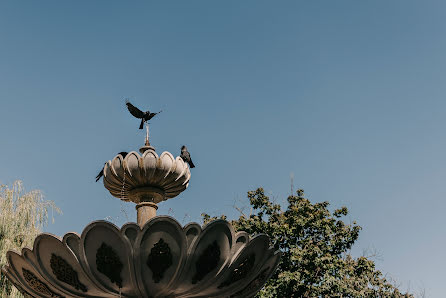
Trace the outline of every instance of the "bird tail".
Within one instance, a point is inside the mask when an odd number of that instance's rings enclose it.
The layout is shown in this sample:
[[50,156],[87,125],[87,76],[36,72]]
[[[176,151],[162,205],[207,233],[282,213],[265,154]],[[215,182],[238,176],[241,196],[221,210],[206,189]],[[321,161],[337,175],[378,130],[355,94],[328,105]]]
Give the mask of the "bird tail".
[[139,128],[139,129],[143,129],[144,121],[144,117],[142,120],[141,118],[141,122]]
[[98,182],[103,175],[103,168],[96,177],[96,182]]

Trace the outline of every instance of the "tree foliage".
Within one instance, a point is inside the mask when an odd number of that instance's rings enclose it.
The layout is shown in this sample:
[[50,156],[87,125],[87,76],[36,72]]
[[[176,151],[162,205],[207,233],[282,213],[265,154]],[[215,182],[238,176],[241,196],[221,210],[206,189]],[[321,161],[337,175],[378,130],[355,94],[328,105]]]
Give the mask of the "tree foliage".
[[[25,192],[21,181],[15,181],[10,188],[6,185],[0,185],[0,268],[6,264],[6,251],[13,250],[20,252],[23,247],[32,247],[35,237],[41,232],[43,227],[47,224],[50,217],[49,211],[61,212],[52,201],[45,200],[42,194],[39,190],[34,190],[29,192]],[[7,280],[5,276],[1,272],[0,279],[0,297],[22,297],[18,290]]]
[[[365,257],[354,258],[349,254],[349,250],[358,238],[361,227],[354,222],[350,224],[345,223],[340,219],[348,214],[347,208],[343,207],[332,212],[328,210],[329,203],[325,202],[312,204],[309,200],[305,199],[303,190],[298,190],[296,196],[289,196],[287,209],[283,211],[280,205],[272,202],[265,194],[263,188],[248,192],[248,196],[252,210],[248,217],[242,213],[239,219],[230,221],[237,231],[243,230],[251,234],[265,233],[269,236],[275,248],[282,252],[281,260],[278,268],[274,275],[256,297],[413,297],[410,293],[403,294],[385,278],[381,272],[376,269],[373,261]],[[205,223],[213,219],[208,214],[203,214]]]

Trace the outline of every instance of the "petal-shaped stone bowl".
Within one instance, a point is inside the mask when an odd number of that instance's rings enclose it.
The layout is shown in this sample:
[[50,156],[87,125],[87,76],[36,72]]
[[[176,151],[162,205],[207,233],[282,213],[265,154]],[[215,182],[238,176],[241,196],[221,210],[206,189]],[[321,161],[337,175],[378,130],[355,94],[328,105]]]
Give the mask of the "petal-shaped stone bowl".
[[[154,150],[147,150],[141,155],[133,150],[124,158],[119,154],[110,161],[107,162],[104,167],[104,185],[110,192],[114,196],[125,201],[131,201],[137,203],[148,200],[156,204],[160,202],[174,197],[178,195],[188,187],[190,176],[190,170],[188,166],[180,157],[174,158],[170,152],[163,152],[159,157]],[[149,194],[150,198],[143,198]]]
[[89,224],[80,236],[75,233],[68,233],[61,239],[49,234],[41,234],[35,240],[32,250],[24,248],[20,254],[10,251],[7,254],[8,265],[2,269],[11,282],[22,291],[34,297],[250,297],[257,293],[274,272],[279,262],[280,253],[269,247],[269,238],[262,234],[252,237],[245,232],[235,232],[230,224],[223,220],[215,220],[203,228],[195,222],[182,227],[173,217],[159,216],[151,219],[141,228],[135,223],[127,223],[120,229],[111,223],[104,221],[96,221]]

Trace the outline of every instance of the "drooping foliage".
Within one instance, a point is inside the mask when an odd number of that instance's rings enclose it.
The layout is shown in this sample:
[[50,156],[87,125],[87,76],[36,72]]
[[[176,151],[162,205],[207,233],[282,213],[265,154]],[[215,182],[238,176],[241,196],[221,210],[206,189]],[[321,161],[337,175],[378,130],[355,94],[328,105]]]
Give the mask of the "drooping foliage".
[[[313,204],[305,198],[303,190],[298,190],[296,195],[289,196],[287,200],[288,204],[286,210],[282,210],[281,206],[272,202],[261,187],[256,190],[248,192],[248,196],[252,210],[250,215],[242,215],[236,220],[231,220],[232,224],[237,231],[243,230],[251,234],[265,233],[269,236],[275,248],[283,252],[278,269],[262,290],[258,293],[257,297],[414,297],[410,294],[400,292],[398,288],[392,285],[375,266],[374,261],[364,257],[354,258],[349,254],[349,250],[358,238],[361,227],[354,223],[346,224],[341,219],[349,213],[345,206],[330,213],[327,202]],[[205,223],[213,219],[208,214],[202,214]]]
[[[23,247],[32,247],[35,237],[41,232],[43,227],[48,223],[50,216],[50,211],[61,213],[60,209],[51,201],[45,200],[40,190],[33,190],[29,192],[25,192],[21,181],[15,181],[11,187],[4,185],[0,185],[0,268],[6,264],[6,251],[13,250],[20,252]],[[4,275],[0,272],[0,297],[23,297],[17,289],[11,285]],[[52,213],[51,218],[53,219]]]

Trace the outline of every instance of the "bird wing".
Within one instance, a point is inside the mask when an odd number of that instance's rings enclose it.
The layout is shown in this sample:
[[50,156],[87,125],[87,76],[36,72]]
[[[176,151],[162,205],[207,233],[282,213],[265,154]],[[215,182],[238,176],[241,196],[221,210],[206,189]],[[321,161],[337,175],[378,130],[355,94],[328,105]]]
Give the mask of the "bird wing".
[[144,117],[146,118],[143,118],[147,121],[151,119],[156,115],[162,112],[163,111],[161,111],[157,113],[152,113],[148,111],[147,111]]
[[101,169],[101,170],[95,178],[96,178],[96,182],[98,182],[101,177],[103,176],[103,172],[104,168]]
[[194,168],[195,167],[194,162],[193,164],[191,157],[189,160],[189,164],[190,168]]
[[147,121],[151,119],[156,115],[158,114],[156,113],[150,113],[150,112],[146,114],[145,115],[144,119]]
[[126,101],[126,104],[129,111],[134,117],[138,118],[142,118],[144,117],[144,113],[136,107],[133,105],[128,101]]

